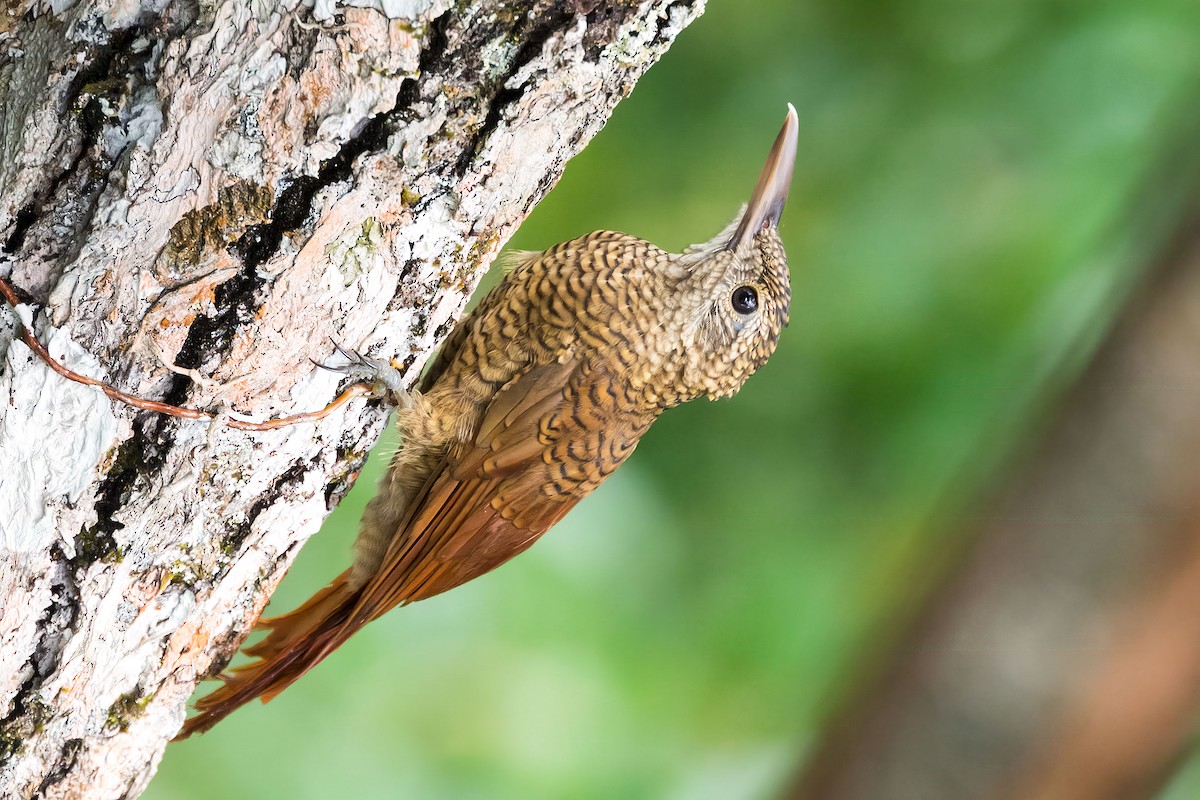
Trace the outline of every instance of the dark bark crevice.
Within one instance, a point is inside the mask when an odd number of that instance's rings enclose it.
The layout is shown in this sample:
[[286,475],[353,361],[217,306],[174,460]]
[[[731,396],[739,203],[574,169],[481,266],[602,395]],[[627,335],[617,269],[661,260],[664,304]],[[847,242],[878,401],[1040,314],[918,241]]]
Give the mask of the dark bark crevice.
[[75,244],[82,239],[90,226],[100,194],[108,184],[120,155],[105,148],[109,132],[127,123],[116,110],[146,81],[145,70],[153,49],[146,47],[135,50],[132,46],[139,36],[144,36],[157,20],[150,20],[149,25],[114,31],[102,43],[87,50],[84,66],[76,72],[61,102],[61,115],[70,132],[63,140],[63,160],[70,159],[66,167],[46,179],[28,203],[18,211],[3,248],[5,253],[26,258],[27,266],[14,270],[16,281],[36,302],[44,304],[51,289],[77,251]]
[[[445,28],[452,15],[447,12],[430,24],[428,40],[422,52],[418,76],[404,81],[393,108],[372,117],[355,136],[344,142],[337,154],[322,162],[316,176],[300,176],[279,193],[267,223],[251,226],[229,248],[240,257],[242,267],[238,274],[215,288],[215,314],[196,316],[176,357],[175,365],[185,369],[198,369],[227,353],[238,330],[253,318],[261,301],[261,292],[268,280],[257,269],[277,252],[286,232],[300,228],[313,213],[313,202],[320,189],[353,179],[353,163],[364,154],[381,152],[396,129],[396,123],[418,98],[418,86],[422,75],[434,68],[444,53],[447,42]],[[184,405],[192,380],[182,375],[175,375],[164,401],[176,405]]]
[[38,633],[37,644],[33,655],[25,664],[28,674],[13,697],[9,711],[0,721],[0,767],[23,752],[23,743],[26,738],[39,732],[52,716],[52,708],[40,695],[46,679],[57,670],[62,653],[70,634],[74,632],[79,613],[79,592],[61,551],[55,551],[53,569],[60,573],[59,578],[52,584],[50,601],[35,624]]
[[316,461],[294,461],[291,466],[273,480],[268,489],[255,499],[247,511],[245,519],[228,527],[220,539],[221,548],[229,555],[233,555],[240,550],[253,528],[254,523],[262,512],[276,503],[288,487],[302,480],[309,470],[316,466]]
[[[524,38],[524,42],[505,71],[484,87],[484,92],[491,95],[483,102],[487,110],[483,121],[468,139],[456,164],[456,173],[465,176],[474,160],[498,127],[504,110],[520,99],[525,93],[526,86],[508,87],[508,82],[541,53],[546,42],[555,34],[565,32],[576,16],[569,9],[556,4],[542,11],[532,10],[527,14],[518,16],[510,35],[514,38]],[[526,34],[525,26],[534,18],[538,23]]]

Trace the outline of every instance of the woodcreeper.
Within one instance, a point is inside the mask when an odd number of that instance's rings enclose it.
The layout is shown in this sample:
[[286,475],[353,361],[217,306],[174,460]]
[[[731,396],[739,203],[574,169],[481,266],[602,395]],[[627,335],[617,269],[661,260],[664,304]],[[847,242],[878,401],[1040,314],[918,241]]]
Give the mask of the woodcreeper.
[[598,231],[538,253],[519,253],[514,267],[477,308],[459,322],[415,392],[404,394],[387,367],[355,354],[347,371],[384,383],[400,406],[396,420],[403,442],[362,517],[352,566],[295,611],[258,623],[269,635],[244,651],[258,660],[227,674],[225,684],[196,703],[200,713],[187,721],[180,736],[206,730],[253,697],[271,699],[367,624],[394,607],[431,597],[480,576],[525,550],[621,464],[663,410],[702,395],[713,399],[733,395],[773,352],[789,314],[790,278],[778,225],[790,185],[798,135],[797,115],[791,106],[749,203],[727,228],[712,239],[675,255],[624,233]]

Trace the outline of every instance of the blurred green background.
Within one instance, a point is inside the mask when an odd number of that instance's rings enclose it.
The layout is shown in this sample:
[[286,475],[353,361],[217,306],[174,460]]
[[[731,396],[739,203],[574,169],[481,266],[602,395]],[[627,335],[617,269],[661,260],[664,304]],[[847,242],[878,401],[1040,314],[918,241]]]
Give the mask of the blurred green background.
[[[747,198],[789,100],[801,113],[800,153],[783,231],[794,273],[793,319],[774,358],[733,401],[691,404],[663,416],[625,467],[532,550],[491,575],[373,624],[271,705],[247,707],[209,734],[170,748],[146,797],[156,800],[223,798],[768,798],[779,790],[874,641],[969,517],[971,495],[1104,331],[1116,301],[1176,221],[1171,198],[1147,191],[1200,96],[1200,4],[1192,0],[912,0],[716,0],[640,84],[511,244],[535,250],[600,227],[627,231],[674,249],[713,235]],[[395,440],[388,438],[352,493],[304,552],[278,594],[279,608],[291,608],[345,567],[358,515]],[[1192,769],[1174,797],[1200,795],[1200,770]]]

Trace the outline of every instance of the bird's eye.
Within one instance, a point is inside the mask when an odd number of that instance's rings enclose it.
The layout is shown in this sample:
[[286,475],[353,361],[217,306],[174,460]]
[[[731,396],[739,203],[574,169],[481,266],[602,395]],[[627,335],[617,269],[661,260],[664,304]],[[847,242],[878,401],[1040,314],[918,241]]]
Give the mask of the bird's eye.
[[751,286],[744,285],[735,288],[730,299],[734,310],[738,313],[744,315],[748,315],[756,311],[758,306],[758,296],[756,290]]

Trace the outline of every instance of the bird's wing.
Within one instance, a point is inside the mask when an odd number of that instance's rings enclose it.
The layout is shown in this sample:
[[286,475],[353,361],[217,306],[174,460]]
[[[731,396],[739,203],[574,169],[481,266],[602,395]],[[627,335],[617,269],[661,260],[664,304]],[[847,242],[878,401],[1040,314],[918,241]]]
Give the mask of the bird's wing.
[[523,551],[626,459],[655,416],[637,411],[610,370],[590,360],[569,358],[561,362],[533,366],[504,386],[487,407],[475,438],[453,447],[415,500],[375,575],[365,584],[350,623],[360,625],[399,604],[427,598],[477,577]]

